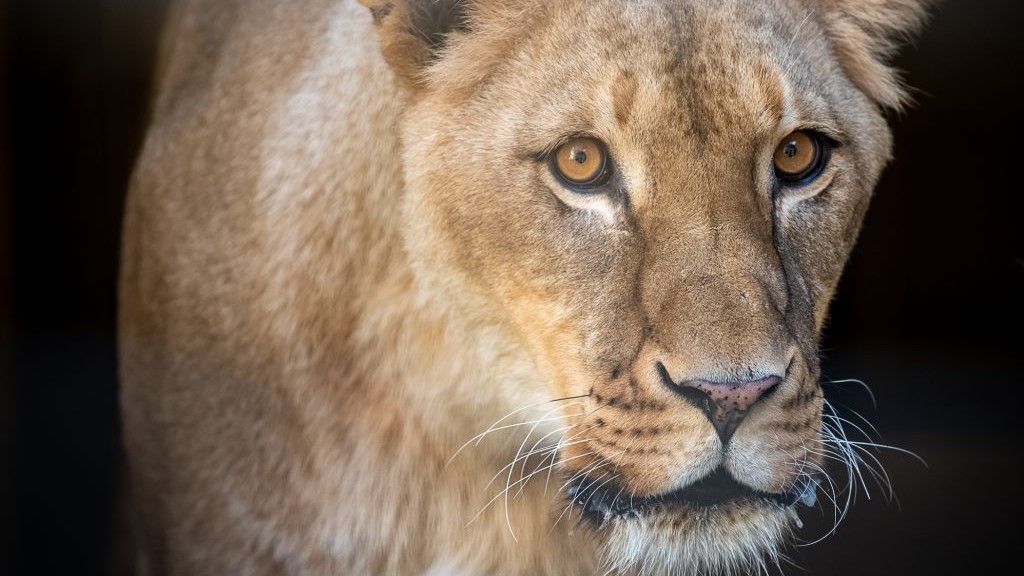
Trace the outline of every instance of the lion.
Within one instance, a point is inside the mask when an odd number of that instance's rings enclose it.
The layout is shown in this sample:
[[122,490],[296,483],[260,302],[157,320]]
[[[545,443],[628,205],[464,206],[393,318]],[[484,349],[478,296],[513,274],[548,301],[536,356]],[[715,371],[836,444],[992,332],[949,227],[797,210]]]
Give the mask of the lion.
[[886,59],[926,18],[924,0],[361,0],[181,0],[170,9],[151,120],[127,199],[120,284],[119,335],[123,424],[140,534],[140,569],[150,575],[206,574],[543,575],[743,573],[776,565],[807,507],[829,488],[827,460],[843,455],[819,383],[818,343],[834,291],[893,143],[884,113],[907,101],[901,78]]

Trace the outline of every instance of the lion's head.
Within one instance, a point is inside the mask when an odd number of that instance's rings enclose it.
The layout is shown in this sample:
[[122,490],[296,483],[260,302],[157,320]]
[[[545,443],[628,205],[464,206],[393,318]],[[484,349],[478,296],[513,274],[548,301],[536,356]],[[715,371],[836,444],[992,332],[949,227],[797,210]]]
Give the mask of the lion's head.
[[493,317],[525,347],[548,397],[561,399],[561,438],[557,446],[565,498],[601,539],[609,568],[648,567],[682,571],[737,568],[774,550],[796,519],[795,506],[812,502],[830,449],[824,440],[817,346],[826,311],[892,143],[881,109],[898,105],[903,93],[893,72],[879,59],[891,52],[893,39],[914,30],[922,18],[922,2],[914,0],[445,1],[371,1],[386,57],[405,86],[409,102],[402,120],[409,249],[421,270],[439,284],[451,283],[450,306]]

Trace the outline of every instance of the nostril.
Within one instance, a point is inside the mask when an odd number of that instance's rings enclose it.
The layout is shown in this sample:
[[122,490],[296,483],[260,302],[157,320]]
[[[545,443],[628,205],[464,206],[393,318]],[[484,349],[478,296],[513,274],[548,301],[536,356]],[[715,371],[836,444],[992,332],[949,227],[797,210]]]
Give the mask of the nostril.
[[698,388],[694,387],[681,386],[675,383],[668,372],[667,368],[660,362],[657,362],[657,369],[663,383],[673,392],[684,398],[707,415],[708,418],[713,420],[714,410],[712,406],[712,397],[706,392]]
[[674,391],[679,395],[688,401],[703,412],[708,418],[713,420],[715,411],[712,400],[710,395],[696,388],[687,387],[683,388],[677,387]]

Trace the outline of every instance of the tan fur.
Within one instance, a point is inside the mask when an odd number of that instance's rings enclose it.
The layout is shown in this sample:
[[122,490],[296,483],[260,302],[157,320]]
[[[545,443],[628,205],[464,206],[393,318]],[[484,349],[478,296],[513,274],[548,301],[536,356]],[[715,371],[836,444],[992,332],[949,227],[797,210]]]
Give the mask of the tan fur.
[[[145,574],[592,574],[656,569],[667,574],[742,568],[780,545],[792,521],[792,511],[751,502],[705,511],[663,511],[593,529],[567,501],[562,486],[578,473],[639,496],[660,494],[685,486],[721,465],[753,489],[785,491],[806,468],[821,465],[821,409],[816,347],[826,310],[878,176],[890,155],[890,136],[878,107],[897,105],[901,92],[891,71],[875,58],[920,21],[920,2],[905,0],[498,1],[366,0],[368,8],[339,0],[181,0],[168,27],[154,116],[128,199],[122,264],[120,329],[124,426],[144,540],[141,555]],[[753,408],[726,452],[705,415],[666,387],[655,367],[660,361],[675,380],[712,376],[728,379],[789,370],[779,390]],[[580,195],[561,186],[540,156],[579,132],[607,141],[620,179],[617,195]],[[771,152],[783,135],[806,126],[831,131],[841,140],[826,173],[812,185],[771,196]],[[518,454],[559,444],[557,454],[540,452],[509,467]]]

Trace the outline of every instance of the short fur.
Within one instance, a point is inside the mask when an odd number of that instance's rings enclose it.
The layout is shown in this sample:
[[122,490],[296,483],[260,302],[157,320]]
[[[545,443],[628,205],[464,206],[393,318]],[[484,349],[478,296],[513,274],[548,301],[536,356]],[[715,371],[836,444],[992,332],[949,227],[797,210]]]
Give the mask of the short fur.
[[[882,58],[921,22],[922,3],[914,0],[464,0],[366,0],[182,0],[174,8],[166,39],[154,115],[128,197],[121,279],[120,333],[124,427],[142,533],[144,574],[574,574],[740,570],[774,556],[795,519],[795,510],[752,500],[711,509],[678,507],[588,524],[564,493],[569,485],[615,485],[623,495],[652,496],[683,487],[719,466],[758,491],[780,492],[822,465],[822,411],[816,346],[826,310],[891,146],[881,107],[898,105],[903,91]],[[725,450],[708,419],[661,380],[659,362],[676,381],[699,377],[733,380],[784,372],[779,389],[753,408]],[[571,192],[554,179],[544,154],[581,132],[606,141],[616,166],[614,191],[596,196]],[[823,177],[802,188],[776,189],[770,153],[784,135],[801,127],[824,131],[840,142]]]

